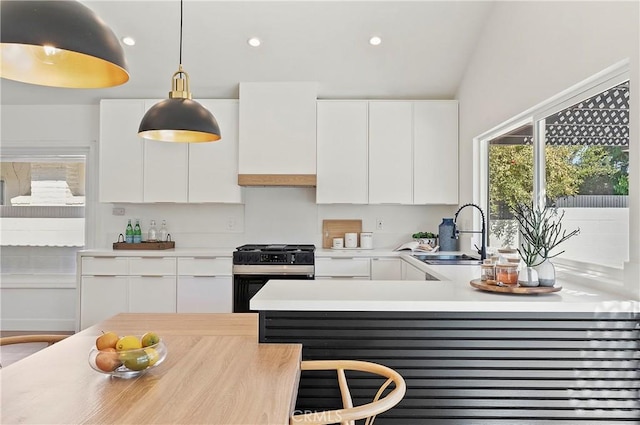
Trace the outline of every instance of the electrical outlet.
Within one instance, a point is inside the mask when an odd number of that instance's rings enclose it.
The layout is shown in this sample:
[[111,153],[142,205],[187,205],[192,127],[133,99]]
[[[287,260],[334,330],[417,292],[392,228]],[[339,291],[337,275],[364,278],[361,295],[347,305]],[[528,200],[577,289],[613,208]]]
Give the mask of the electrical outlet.
[[117,216],[124,216],[125,214],[125,208],[113,208],[112,211],[112,215]]
[[383,219],[379,218],[377,219],[376,220],[376,229],[379,230],[383,230],[384,228],[384,223]]
[[229,217],[227,221],[227,229],[230,230],[234,230],[236,227],[236,221],[233,217]]

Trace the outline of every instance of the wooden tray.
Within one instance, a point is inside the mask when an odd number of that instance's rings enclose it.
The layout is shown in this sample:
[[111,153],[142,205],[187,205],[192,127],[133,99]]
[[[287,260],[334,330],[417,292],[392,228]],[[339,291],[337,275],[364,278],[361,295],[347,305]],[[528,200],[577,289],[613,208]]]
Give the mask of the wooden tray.
[[162,250],[171,249],[175,248],[175,241],[157,242],[144,242],[139,243],[133,243],[119,242],[113,243],[113,249],[116,250]]
[[323,227],[322,231],[323,235],[323,241],[322,248],[328,249],[332,247],[332,242],[333,238],[344,238],[345,233],[358,233],[358,241],[357,245],[360,246],[359,235],[362,231],[362,220],[323,220]]
[[471,286],[478,289],[486,291],[503,293],[524,294],[536,294],[557,292],[561,290],[562,286],[546,287],[526,287],[514,285],[507,285],[503,284],[499,286],[497,281],[493,280],[483,281],[479,279],[475,279],[470,281]]

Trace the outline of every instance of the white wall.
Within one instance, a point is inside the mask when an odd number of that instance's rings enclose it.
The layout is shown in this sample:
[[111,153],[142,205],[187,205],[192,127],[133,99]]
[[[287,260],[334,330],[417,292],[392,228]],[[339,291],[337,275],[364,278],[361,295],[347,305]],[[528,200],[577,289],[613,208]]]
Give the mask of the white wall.
[[473,176],[472,138],[610,66],[626,58],[630,58],[631,74],[631,117],[630,159],[629,263],[625,264],[625,282],[627,293],[636,298],[640,298],[640,165],[639,125],[640,75],[639,66],[640,44],[640,2],[603,1],[599,2],[543,2],[531,1],[527,2],[497,2],[480,38],[457,95],[460,105],[460,201],[471,201],[473,197]]

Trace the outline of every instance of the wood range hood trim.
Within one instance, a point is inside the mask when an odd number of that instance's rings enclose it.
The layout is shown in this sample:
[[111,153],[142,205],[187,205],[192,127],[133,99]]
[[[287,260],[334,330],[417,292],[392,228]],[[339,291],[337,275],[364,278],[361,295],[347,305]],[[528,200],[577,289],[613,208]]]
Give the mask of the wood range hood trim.
[[266,186],[311,187],[315,187],[317,179],[315,174],[238,174],[238,186]]

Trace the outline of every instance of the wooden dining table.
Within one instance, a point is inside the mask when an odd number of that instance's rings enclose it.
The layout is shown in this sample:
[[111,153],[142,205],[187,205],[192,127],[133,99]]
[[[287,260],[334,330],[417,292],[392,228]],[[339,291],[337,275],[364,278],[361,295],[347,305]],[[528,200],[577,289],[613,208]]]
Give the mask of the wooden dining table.
[[[258,344],[258,314],[128,314],[119,314],[0,370],[0,424],[188,424],[288,424],[295,405],[299,378],[302,346],[298,344]],[[122,379],[92,370],[88,362],[89,353],[102,331],[113,331],[120,335],[140,335],[150,330],[158,333],[166,345],[168,353],[165,361],[136,378]]]

